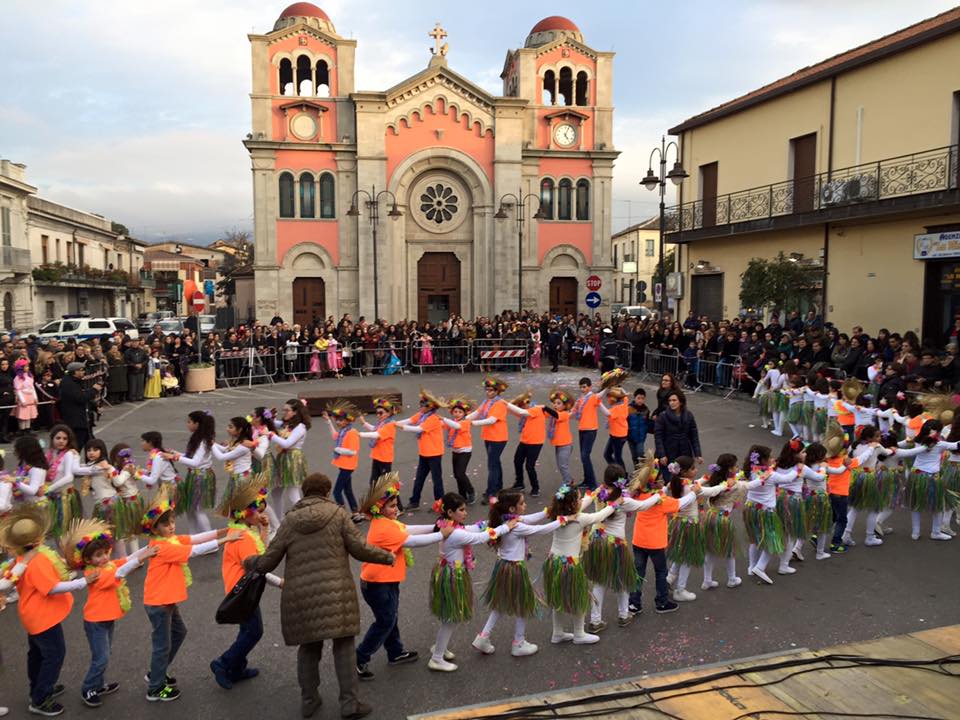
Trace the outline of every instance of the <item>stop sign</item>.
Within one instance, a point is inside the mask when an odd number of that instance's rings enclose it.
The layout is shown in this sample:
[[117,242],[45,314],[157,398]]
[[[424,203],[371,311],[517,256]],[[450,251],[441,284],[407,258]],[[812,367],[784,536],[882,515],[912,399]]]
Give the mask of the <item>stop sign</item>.
[[201,292],[198,291],[193,294],[193,298],[192,303],[195,310],[199,312],[203,310],[205,306],[206,299],[205,295]]
[[602,281],[600,277],[596,275],[592,275],[587,278],[586,283],[586,287],[591,291],[596,291],[600,289],[602,285]]

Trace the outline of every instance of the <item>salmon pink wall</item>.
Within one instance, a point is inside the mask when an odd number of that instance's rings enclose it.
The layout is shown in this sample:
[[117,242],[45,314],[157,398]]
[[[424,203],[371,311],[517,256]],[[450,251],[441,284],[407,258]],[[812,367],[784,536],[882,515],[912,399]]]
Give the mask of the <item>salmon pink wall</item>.
[[565,244],[574,246],[582,252],[588,264],[592,264],[592,240],[593,226],[591,222],[547,222],[538,222],[537,236],[538,240],[538,262],[542,265],[545,254],[558,245]]
[[[321,43],[308,34],[299,34],[276,42],[270,46],[270,58],[272,69],[272,76],[270,82],[271,94],[280,95],[281,91],[279,84],[279,60],[274,63],[274,58],[277,53],[285,52],[291,54],[295,80],[296,59],[299,50],[312,50],[317,53],[326,55],[331,59],[323,58],[333,67],[329,67],[329,75],[330,97],[336,97],[338,89],[338,79],[336,70],[337,60],[337,48]],[[299,37],[306,37],[308,44],[302,47],[299,42]],[[315,74],[316,62],[322,58],[318,58],[311,63]]]
[[275,98],[272,102],[272,125],[273,139],[278,141],[334,143],[337,139],[336,110],[334,101],[315,98],[309,98],[312,102],[316,102],[327,108],[326,112],[316,110],[315,108],[305,107],[303,111],[318,117],[319,133],[313,140],[303,141],[288,131],[287,124],[292,116],[302,111],[298,108],[291,108],[286,111],[286,116],[280,106],[297,101],[297,97],[286,96],[281,98]]
[[539,165],[539,170],[540,176],[550,176],[556,178],[567,176],[574,178],[583,177],[592,178],[592,160],[585,158],[541,158]]
[[[387,176],[389,183],[396,168],[410,156],[426,147],[446,147],[458,150],[474,159],[481,167],[489,182],[493,182],[494,140],[492,131],[481,132],[478,123],[469,128],[466,115],[459,120],[455,117],[458,111],[454,108],[447,108],[443,99],[437,99],[437,114],[428,106],[424,107],[421,118],[412,114],[409,127],[404,119],[399,122],[398,133],[389,128],[386,130]],[[439,138],[436,131],[441,131]]]
[[317,152],[301,150],[277,150],[276,155],[276,166],[277,170],[289,169],[294,170],[308,169],[318,171],[329,170],[336,174],[337,169],[336,160],[331,152]]
[[276,220],[277,252],[277,263],[282,264],[284,256],[293,247],[301,243],[313,243],[324,248],[332,259],[335,267],[339,264],[338,221],[334,220],[285,220]]
[[[546,119],[546,116],[555,113],[565,106],[546,106],[537,110],[537,147],[545,149],[551,148],[551,134],[556,124],[565,122],[571,124],[577,129],[581,139],[579,144],[568,149],[577,150],[592,150],[594,146],[594,127],[593,110],[590,108],[574,106],[570,108],[579,113],[590,116],[586,119],[582,120],[578,117]],[[557,145],[553,149],[559,149]]]

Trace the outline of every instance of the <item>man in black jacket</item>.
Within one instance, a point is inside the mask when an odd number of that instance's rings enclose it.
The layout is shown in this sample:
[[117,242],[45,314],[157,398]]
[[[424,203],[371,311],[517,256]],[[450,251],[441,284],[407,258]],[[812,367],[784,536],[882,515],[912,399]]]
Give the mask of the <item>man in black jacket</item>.
[[82,386],[85,369],[84,363],[74,362],[67,365],[67,373],[62,380],[60,386],[60,412],[62,420],[74,433],[79,447],[83,448],[91,437],[89,410],[89,406],[97,397],[102,386],[98,384],[86,389]]
[[562,334],[556,322],[550,321],[549,330],[546,339],[548,357],[552,365],[551,372],[558,372],[559,367],[560,355],[562,340]]

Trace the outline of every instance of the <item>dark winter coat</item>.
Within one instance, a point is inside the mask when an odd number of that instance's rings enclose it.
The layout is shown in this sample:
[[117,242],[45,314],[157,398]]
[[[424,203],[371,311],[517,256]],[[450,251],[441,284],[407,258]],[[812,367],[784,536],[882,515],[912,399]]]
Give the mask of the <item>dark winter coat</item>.
[[355,580],[351,571],[349,557],[362,561],[386,564],[393,563],[393,553],[367,545],[346,511],[326,497],[310,496],[303,499],[284,517],[276,534],[263,555],[250,557],[245,564],[249,569],[254,567],[260,572],[271,572],[285,557],[284,586],[281,592],[281,625],[286,645],[300,645],[336,638],[356,636],[361,628]]
[[679,415],[668,408],[664,410],[657,416],[654,429],[657,458],[667,457],[670,462],[681,456],[696,458],[702,455],[697,427],[693,414],[687,410],[683,410]]
[[80,381],[76,380],[72,375],[68,374],[63,377],[60,386],[60,401],[59,406],[62,422],[72,429],[89,429],[89,405],[97,396],[97,391],[92,388],[84,389]]

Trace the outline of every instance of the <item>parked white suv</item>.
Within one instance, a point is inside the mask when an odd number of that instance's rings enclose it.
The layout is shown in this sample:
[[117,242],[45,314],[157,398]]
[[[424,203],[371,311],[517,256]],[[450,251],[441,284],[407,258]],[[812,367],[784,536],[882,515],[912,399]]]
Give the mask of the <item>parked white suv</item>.
[[67,338],[86,339],[97,338],[103,335],[111,335],[118,330],[124,332],[130,337],[138,337],[137,329],[130,321],[124,318],[100,318],[78,317],[67,317],[59,320],[52,321],[41,327],[38,333],[39,339],[58,339],[62,340]]

